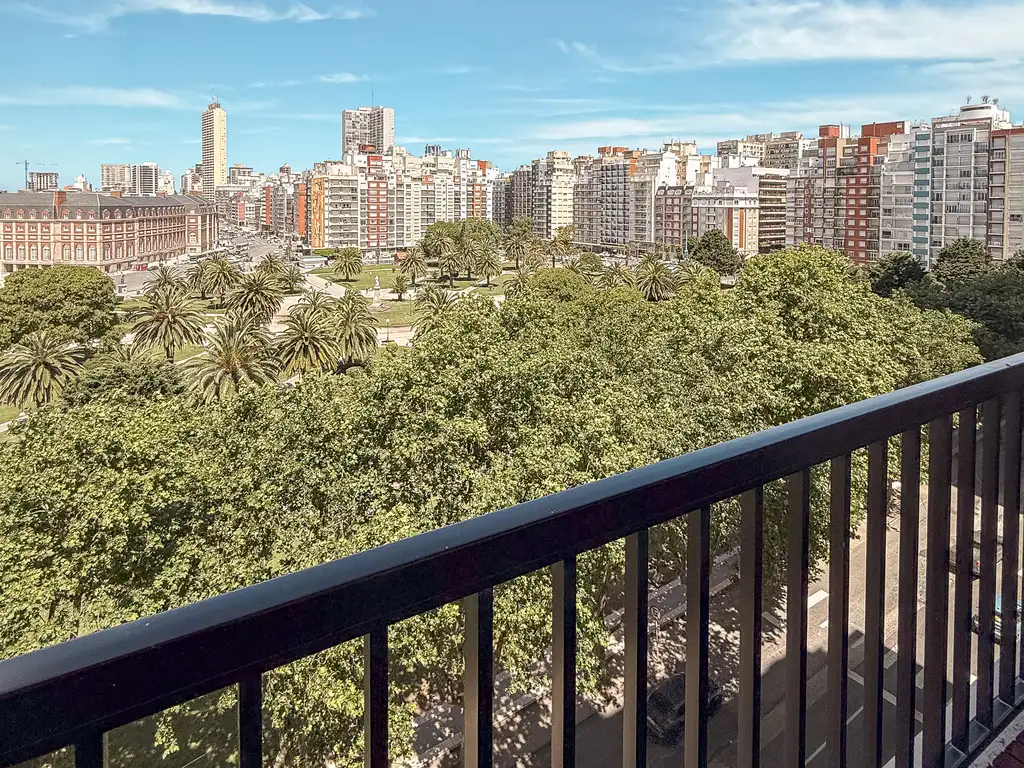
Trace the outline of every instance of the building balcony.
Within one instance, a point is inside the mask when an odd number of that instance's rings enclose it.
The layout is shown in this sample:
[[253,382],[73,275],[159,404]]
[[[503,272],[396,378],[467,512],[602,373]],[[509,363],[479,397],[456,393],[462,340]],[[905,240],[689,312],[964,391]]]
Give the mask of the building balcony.
[[[1024,387],[1024,355],[1017,355],[575,488],[0,662],[0,765],[16,764],[73,745],[75,768],[100,768],[108,758],[108,731],[229,686],[237,686],[237,764],[242,768],[266,766],[263,749],[262,673],[355,639],[364,642],[365,765],[388,767],[389,626],[452,602],[460,602],[465,620],[461,750],[465,766],[495,765],[495,586],[539,570],[550,570],[553,642],[550,652],[550,754],[554,766],[576,766],[577,558],[595,548],[625,538],[624,591],[621,610],[622,719],[604,721],[626,768],[647,765],[648,724],[659,720],[648,711],[650,627],[661,627],[648,582],[650,531],[669,520],[685,520],[688,543],[681,609],[686,621],[685,726],[679,747],[690,765],[708,765],[716,745],[726,745],[722,764],[803,766],[824,749],[829,765],[964,766],[1024,707],[1024,682],[1016,660],[1021,448],[1021,391]],[[711,640],[712,506],[736,498],[742,523],[729,553],[738,563],[736,588],[724,599],[738,642],[720,632]],[[829,541],[828,594],[809,594],[811,509]],[[787,544],[784,598],[762,580],[765,536],[782,536]],[[851,510],[867,505],[862,554],[851,555]],[[735,659],[724,687],[709,684],[723,641]],[[866,497],[852,492],[852,454],[866,448]],[[769,738],[760,723],[771,696],[782,701]],[[762,667],[762,647],[781,635],[782,658]],[[828,622],[809,628],[809,612],[826,598]],[[812,472],[829,483],[828,499],[811,498]],[[787,495],[769,520],[766,486]],[[900,621],[886,634],[886,595]],[[808,649],[809,634],[827,638],[827,652]],[[975,530],[975,498],[980,498],[980,526]],[[898,466],[888,467],[890,450],[899,452]],[[896,499],[891,480],[898,475],[901,491]],[[1003,591],[997,614],[997,582]]]

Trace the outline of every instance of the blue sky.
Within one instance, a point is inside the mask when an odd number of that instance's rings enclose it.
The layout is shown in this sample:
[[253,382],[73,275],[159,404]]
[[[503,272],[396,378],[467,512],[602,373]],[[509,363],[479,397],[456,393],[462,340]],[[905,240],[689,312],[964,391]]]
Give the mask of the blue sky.
[[753,132],[814,129],[821,123],[927,118],[949,112],[970,95],[992,94],[1024,120],[1024,4],[1017,0],[877,2],[850,0],[679,0],[672,2],[585,0],[301,0],[0,0],[7,77],[0,87],[0,189],[17,189],[23,182],[22,159],[59,171],[64,184],[81,172],[97,184],[100,162],[156,162],[178,175],[200,159],[200,115],[214,90],[229,114],[228,161],[271,171],[286,162],[296,169],[339,154],[341,109],[375,102],[396,108],[396,140],[418,154],[426,142],[469,148],[507,170],[555,148],[587,153],[603,143],[655,147],[670,137],[693,139],[710,151],[717,140]]

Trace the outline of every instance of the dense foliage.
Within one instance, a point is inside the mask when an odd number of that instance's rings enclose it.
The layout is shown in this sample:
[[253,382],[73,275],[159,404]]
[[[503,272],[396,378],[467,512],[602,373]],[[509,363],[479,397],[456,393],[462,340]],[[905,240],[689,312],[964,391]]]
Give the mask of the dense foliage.
[[[481,296],[450,303],[440,292],[411,348],[379,350],[358,376],[305,375],[295,387],[250,386],[232,397],[203,404],[185,396],[152,398],[144,405],[100,397],[43,410],[17,429],[19,440],[0,447],[0,632],[1,658],[431,529],[978,363],[969,323],[953,314],[920,310],[904,298],[884,299],[850,278],[848,261],[822,248],[802,247],[750,259],[733,289],[722,289],[715,275],[697,272],[664,301],[647,301],[635,287],[600,288],[570,270],[540,270],[499,308]],[[275,766],[361,763],[361,652],[348,645],[266,675],[267,749]],[[392,741],[394,755],[408,748],[411,709],[459,697],[462,616],[452,605],[391,629]],[[550,583],[542,571],[496,590],[495,662],[522,684],[550,641]],[[623,554],[620,542],[587,554],[579,562],[580,687],[589,692],[600,686],[607,635],[603,620],[620,602]],[[658,584],[679,575],[685,561],[685,530],[670,523],[652,536],[652,580]],[[785,565],[783,498],[772,486],[766,492],[765,570],[769,581]],[[196,712],[187,706],[164,718],[161,743],[187,761]],[[737,536],[735,508],[723,503],[712,516],[715,550],[731,549]],[[814,514],[811,557],[820,564],[827,549],[826,517]],[[827,491],[816,473],[814,492],[816,514]],[[864,468],[857,462],[854,482],[862,488]]]
[[0,349],[6,348],[31,333],[48,330],[53,337],[82,343],[100,337],[116,324],[115,305],[115,291],[113,282],[94,267],[57,265],[46,269],[31,268],[19,270],[6,277],[0,291]]

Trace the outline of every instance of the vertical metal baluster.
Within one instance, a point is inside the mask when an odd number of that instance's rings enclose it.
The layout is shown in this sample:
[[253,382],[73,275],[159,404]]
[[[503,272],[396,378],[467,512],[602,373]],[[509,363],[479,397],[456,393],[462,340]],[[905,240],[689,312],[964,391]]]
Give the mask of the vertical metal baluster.
[[981,464],[980,574],[978,616],[979,629],[978,638],[977,721],[985,727],[991,729],[993,722],[993,702],[995,673],[994,666],[994,621],[996,578],[996,556],[998,489],[998,472],[1000,417],[1000,405],[998,399],[992,399],[982,404]]
[[1003,499],[1001,616],[1001,628],[999,694],[1004,703],[1011,707],[1015,706],[1016,694],[1017,663],[1016,658],[1017,646],[1018,558],[1020,499],[1021,429],[1021,397],[1019,392],[1012,392],[1003,397],[1004,432],[1002,442],[1002,477]]
[[950,522],[952,427],[952,415],[931,421],[929,429],[929,471],[926,582],[926,606],[924,626],[924,666],[922,760],[922,768],[941,768],[944,764],[945,742],[945,691],[947,659],[949,536]]
[[805,761],[807,636],[807,609],[809,568],[810,468],[788,477],[788,523],[786,658],[785,688],[786,704],[786,730],[784,752],[784,764],[792,766],[803,766]]
[[82,739],[75,744],[74,754],[75,760],[75,768],[104,768],[106,764],[105,753],[105,741],[104,734],[98,733]]
[[742,511],[741,530],[739,691],[738,708],[738,745],[737,760],[738,768],[758,768],[760,753],[761,646],[763,545],[763,489],[759,487],[743,494],[741,501]]
[[364,763],[367,768],[386,768],[390,765],[388,755],[388,627],[382,624],[372,628],[369,634],[365,637],[364,654],[364,718],[365,740]]
[[870,444],[868,451],[867,531],[866,542],[865,590],[864,697],[865,716],[864,739],[865,765],[869,768],[881,768],[882,742],[884,627],[886,531],[888,497],[887,440]]
[[465,768],[489,768],[493,763],[493,590],[488,588],[463,600],[466,622],[464,695],[463,700],[464,712],[463,751]]
[[238,681],[238,721],[240,768],[262,768],[262,676],[260,671],[248,673]]
[[953,615],[952,744],[964,754],[969,746],[971,655],[973,632],[972,623],[973,588],[976,449],[976,408],[971,406],[960,411],[958,416],[957,459],[957,514],[956,537],[956,568]]
[[710,507],[705,507],[689,514],[687,526],[687,551],[686,681],[685,702],[686,724],[684,735],[685,741],[685,765],[692,768],[703,768],[707,767],[708,680],[709,582],[710,560]]
[[918,561],[919,555],[921,434],[919,427],[903,433],[901,441],[900,541],[899,546],[897,661],[897,690],[896,768],[913,768],[915,740],[917,614],[918,610]]
[[625,649],[624,682],[623,739],[623,768],[646,768],[646,752],[647,742],[646,725],[647,668],[648,662],[648,530],[626,537],[624,642]]
[[551,742],[552,768],[573,768],[575,764],[575,742],[577,621],[576,588],[576,558],[571,556],[565,560],[554,564],[551,570],[553,592],[552,615],[553,645],[551,674],[552,686],[552,707]]
[[851,457],[846,455],[832,460],[830,470],[830,524],[828,638],[828,715],[830,719],[828,737],[831,768],[846,768],[848,692],[850,527],[851,505]]

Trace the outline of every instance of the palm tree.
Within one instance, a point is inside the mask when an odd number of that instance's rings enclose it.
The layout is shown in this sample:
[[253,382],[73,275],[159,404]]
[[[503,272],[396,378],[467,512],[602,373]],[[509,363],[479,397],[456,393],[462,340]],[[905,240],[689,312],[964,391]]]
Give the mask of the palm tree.
[[349,291],[335,303],[334,308],[328,317],[329,326],[337,343],[341,364],[339,369],[344,370],[367,359],[378,345],[377,321],[369,310],[369,299],[354,291]]
[[598,281],[599,286],[604,288],[625,287],[623,286],[636,287],[636,275],[632,269],[624,265],[611,265],[602,270],[599,276]]
[[9,349],[0,361],[0,401],[23,408],[32,407],[39,408],[53,400],[80,372],[86,351],[77,345],[69,343],[48,331],[39,331],[27,335]]
[[182,289],[164,288],[146,296],[144,305],[134,313],[135,323],[133,327],[134,339],[140,344],[160,347],[168,361],[173,361],[175,352],[186,345],[200,343],[203,336],[203,319],[200,313],[198,302]]
[[256,271],[242,277],[227,297],[227,306],[239,313],[261,324],[269,322],[280,307],[283,296],[283,287],[279,278],[266,272]]
[[512,298],[525,295],[528,291],[531,272],[524,268],[521,268],[516,270],[508,280],[504,284],[505,297]]
[[441,252],[439,259],[439,267],[440,277],[448,279],[450,287],[454,287],[455,280],[461,266],[459,256],[454,249]]
[[435,285],[429,285],[420,292],[415,301],[417,318],[415,324],[418,331],[426,331],[433,327],[437,319],[451,311],[459,299],[457,294]]
[[235,394],[245,385],[270,383],[276,380],[278,366],[267,331],[248,318],[236,313],[230,313],[216,324],[212,333],[208,335],[205,352],[187,362],[183,367],[186,373],[192,377],[192,389],[203,399],[208,402]]
[[221,255],[207,260],[206,275],[206,289],[217,296],[220,306],[224,305],[226,295],[240,279],[241,274],[238,268]]
[[294,311],[314,315],[322,315],[334,306],[335,299],[325,292],[318,290],[314,290],[303,295],[299,300]]
[[574,246],[573,241],[574,233],[574,229],[572,225],[567,225],[558,228],[554,236],[549,245],[549,250],[552,260],[551,267],[555,268],[555,260],[556,256],[564,260],[565,257],[572,253]]
[[490,288],[490,282],[491,278],[499,276],[502,271],[502,264],[496,248],[484,246],[478,255],[474,267],[478,274],[484,277],[486,281],[486,286]]
[[484,246],[464,221],[458,231],[453,251],[457,265],[457,269],[466,271],[467,279],[471,279],[473,270],[482,253]]
[[397,273],[392,280],[392,286],[393,290],[397,296],[397,301],[402,301],[404,295],[409,289],[409,280],[403,273]]
[[455,238],[454,225],[447,222],[438,222],[427,227],[421,246],[427,257],[440,263],[444,256],[455,250]]
[[676,291],[676,277],[663,261],[650,255],[646,255],[641,258],[636,270],[636,284],[638,288],[648,301],[660,301],[671,297]]
[[312,371],[332,371],[337,367],[340,356],[339,344],[328,325],[326,315],[307,312],[295,313],[289,316],[284,324],[284,329],[275,341],[276,351],[282,367],[286,375],[303,375]]
[[129,343],[116,343],[105,357],[105,364],[111,364],[115,363],[122,364],[130,364],[149,357],[151,353],[151,347],[144,345],[136,339]]
[[711,268],[691,258],[680,265],[677,272],[677,279],[681,282],[688,282],[712,278],[719,283],[719,277],[717,272]]
[[532,221],[527,217],[517,217],[502,235],[501,249],[506,258],[514,261],[515,269],[519,269],[531,247],[534,239]]
[[350,247],[341,249],[335,261],[334,270],[344,281],[349,282],[362,271],[362,253],[358,248]]
[[209,261],[204,259],[193,265],[186,273],[186,281],[191,290],[199,293],[201,300],[207,300]]
[[422,248],[418,246],[413,246],[408,249],[404,258],[400,263],[399,268],[400,272],[411,279],[411,284],[415,287],[417,278],[425,274],[427,269],[426,259]]
[[288,293],[294,293],[300,290],[301,286],[305,283],[305,275],[297,264],[288,264],[278,276]]
[[185,287],[186,281],[168,266],[162,265],[155,270],[151,271],[144,288],[144,293],[152,293],[159,290],[167,288],[176,289],[174,288]]
[[257,264],[255,270],[274,275],[278,275],[285,271],[285,259],[279,254],[268,251]]

